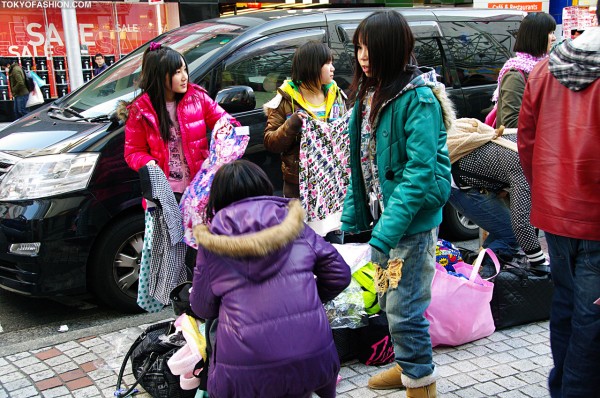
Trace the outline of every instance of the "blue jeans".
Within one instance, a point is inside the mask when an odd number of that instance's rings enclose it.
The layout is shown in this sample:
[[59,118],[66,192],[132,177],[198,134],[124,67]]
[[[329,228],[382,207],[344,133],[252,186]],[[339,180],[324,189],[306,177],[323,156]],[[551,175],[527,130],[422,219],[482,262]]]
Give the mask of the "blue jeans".
[[[390,259],[399,258],[404,260],[401,271],[401,277],[396,288],[390,287],[379,299],[380,307],[386,312],[390,331],[394,344],[395,359],[403,370],[403,374],[412,379],[417,379],[431,375],[434,370],[431,341],[429,333],[429,321],[423,316],[431,300],[431,285],[435,268],[435,247],[437,239],[437,229],[403,237],[398,244],[390,253]],[[373,254],[376,258],[381,254],[373,249]],[[374,262],[380,263],[373,257]]]
[[22,96],[18,96],[14,97],[14,111],[16,119],[20,118],[28,113],[26,106],[27,100],[28,102],[29,95],[24,95]]
[[513,258],[519,251],[520,247],[517,241],[512,228],[510,210],[506,201],[495,193],[473,188],[466,190],[462,190],[452,187],[449,202],[460,212],[489,233],[488,237],[483,244],[483,248],[490,248],[496,254],[509,260]]
[[563,237],[546,232],[545,236],[548,244],[552,276],[555,286],[550,317],[550,341],[554,364],[549,377],[549,386],[551,397],[555,398],[580,397],[600,397],[600,378],[597,373],[600,365],[600,306],[593,303],[600,298],[600,241],[594,241]]

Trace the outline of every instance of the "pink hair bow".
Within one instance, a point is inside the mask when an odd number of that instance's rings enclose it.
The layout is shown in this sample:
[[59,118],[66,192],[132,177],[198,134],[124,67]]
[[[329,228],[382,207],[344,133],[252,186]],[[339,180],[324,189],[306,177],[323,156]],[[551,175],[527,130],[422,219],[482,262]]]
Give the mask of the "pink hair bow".
[[161,47],[161,43],[151,42],[149,48],[150,51],[154,51],[160,49]]

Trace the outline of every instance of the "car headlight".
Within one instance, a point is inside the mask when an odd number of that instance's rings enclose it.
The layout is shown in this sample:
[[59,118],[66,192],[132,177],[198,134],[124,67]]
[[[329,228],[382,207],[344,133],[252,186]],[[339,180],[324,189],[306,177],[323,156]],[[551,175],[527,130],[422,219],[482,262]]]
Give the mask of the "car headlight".
[[35,199],[85,189],[88,184],[99,156],[97,153],[84,153],[82,154],[63,154],[26,158],[17,162],[3,178],[0,184],[0,200],[16,200]]

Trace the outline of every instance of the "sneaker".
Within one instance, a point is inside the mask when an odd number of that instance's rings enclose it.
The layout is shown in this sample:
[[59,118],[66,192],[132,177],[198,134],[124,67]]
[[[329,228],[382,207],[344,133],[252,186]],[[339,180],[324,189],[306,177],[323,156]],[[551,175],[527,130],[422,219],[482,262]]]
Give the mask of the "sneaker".
[[401,378],[402,374],[402,369],[397,363],[395,366],[373,376],[369,379],[368,383],[368,387],[376,390],[395,389],[404,388]]
[[543,264],[537,265],[536,266],[530,265],[529,269],[534,275],[539,276],[544,276],[550,274],[550,264],[548,260],[546,260]]

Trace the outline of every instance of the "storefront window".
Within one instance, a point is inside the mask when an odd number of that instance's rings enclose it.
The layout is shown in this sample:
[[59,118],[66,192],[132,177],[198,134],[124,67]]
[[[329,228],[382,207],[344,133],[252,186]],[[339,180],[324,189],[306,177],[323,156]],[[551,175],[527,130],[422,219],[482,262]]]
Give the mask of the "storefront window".
[[[179,26],[178,3],[149,4],[145,3],[126,3],[106,1],[93,1],[90,8],[76,8],[76,14],[81,52],[81,61],[84,83],[93,78],[94,56],[98,53],[104,54],[107,65],[111,65],[143,44],[161,33]],[[7,27],[0,32],[0,56],[20,62],[24,69],[35,71],[47,84],[41,88],[46,100],[63,96],[70,91],[67,54],[61,9],[57,8],[0,9],[0,26]],[[0,76],[0,101],[10,100],[11,96],[5,76]]]

